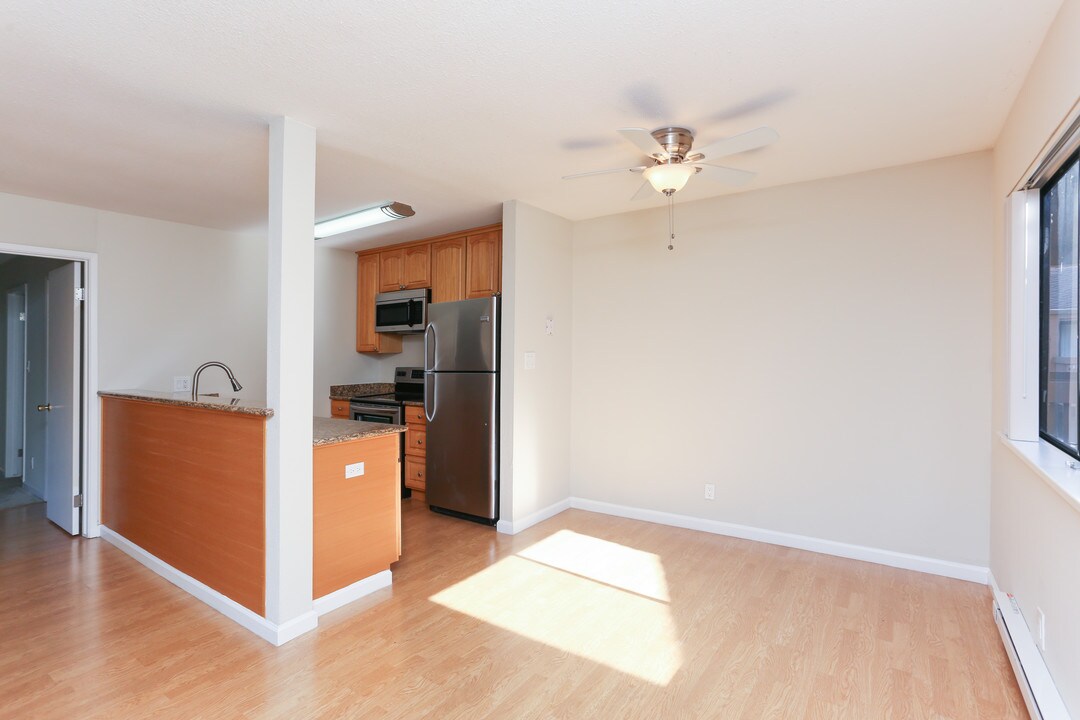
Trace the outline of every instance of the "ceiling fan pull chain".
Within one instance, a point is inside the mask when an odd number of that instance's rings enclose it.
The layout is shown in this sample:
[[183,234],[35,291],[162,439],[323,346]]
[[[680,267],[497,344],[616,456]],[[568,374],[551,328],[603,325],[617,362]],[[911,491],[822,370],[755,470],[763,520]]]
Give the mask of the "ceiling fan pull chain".
[[669,240],[668,249],[673,251],[673,243],[675,238],[674,221],[673,198],[674,193],[670,191],[666,191],[665,194],[667,195],[669,203]]

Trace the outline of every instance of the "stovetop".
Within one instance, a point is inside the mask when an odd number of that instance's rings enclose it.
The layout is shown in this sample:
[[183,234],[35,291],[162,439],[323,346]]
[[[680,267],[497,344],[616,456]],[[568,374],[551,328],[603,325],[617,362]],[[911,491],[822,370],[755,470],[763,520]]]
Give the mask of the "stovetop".
[[392,405],[400,405],[406,401],[417,401],[422,402],[424,398],[424,371],[422,367],[398,367],[395,371],[395,392],[362,396],[357,396],[350,398],[350,402],[365,402],[373,404]]

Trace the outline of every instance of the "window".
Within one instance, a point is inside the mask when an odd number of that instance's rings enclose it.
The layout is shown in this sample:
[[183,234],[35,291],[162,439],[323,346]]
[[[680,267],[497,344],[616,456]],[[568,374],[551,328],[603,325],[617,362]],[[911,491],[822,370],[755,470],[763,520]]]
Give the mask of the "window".
[[1079,347],[1077,312],[1080,287],[1078,283],[1077,261],[1080,256],[1080,237],[1077,232],[1080,221],[1080,152],[1068,159],[1041,189],[1039,214],[1041,255],[1040,290],[1040,437],[1080,459],[1078,432],[1080,425],[1080,373],[1078,369]]

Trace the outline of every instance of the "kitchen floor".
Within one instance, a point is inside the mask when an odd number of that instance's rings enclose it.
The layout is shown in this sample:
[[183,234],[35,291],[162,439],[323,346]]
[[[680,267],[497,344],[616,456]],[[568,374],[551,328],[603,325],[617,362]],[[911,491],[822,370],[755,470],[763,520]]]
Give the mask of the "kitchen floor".
[[989,590],[979,585],[823,555],[573,510],[510,538],[484,527],[432,513],[421,503],[404,501],[404,556],[394,567],[394,586],[321,618],[318,630],[275,649],[101,541],[70,538],[44,520],[42,504],[0,512],[0,692],[7,717],[208,718],[656,718],[865,717],[1020,718],[1027,716],[991,616]]

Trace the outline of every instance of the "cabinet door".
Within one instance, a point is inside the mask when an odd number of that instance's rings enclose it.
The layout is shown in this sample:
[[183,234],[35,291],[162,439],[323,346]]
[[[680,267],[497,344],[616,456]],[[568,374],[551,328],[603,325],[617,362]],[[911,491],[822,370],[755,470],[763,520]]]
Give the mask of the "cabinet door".
[[358,255],[357,266],[357,282],[356,347],[358,352],[391,353],[402,352],[402,340],[400,335],[375,333],[375,297],[379,291],[379,271],[381,254]]
[[379,352],[378,339],[375,329],[375,297],[378,291],[379,265],[379,256],[375,255],[358,256],[357,267],[357,330],[356,347],[358,352]]
[[404,289],[404,250],[398,250],[380,252],[378,256],[379,272],[379,292],[391,292]]
[[403,249],[403,289],[410,289],[429,288],[431,284],[430,245],[424,244]]
[[351,419],[350,404],[348,400],[344,401],[331,399],[331,416],[334,418]]
[[424,459],[411,456],[406,456],[405,461],[405,487],[422,492],[426,492],[426,468]]
[[501,291],[501,231],[496,230],[467,237],[466,276],[466,299],[488,297]]
[[431,248],[431,261],[432,303],[465,300],[465,276],[466,244],[464,238],[458,238],[432,243]]

